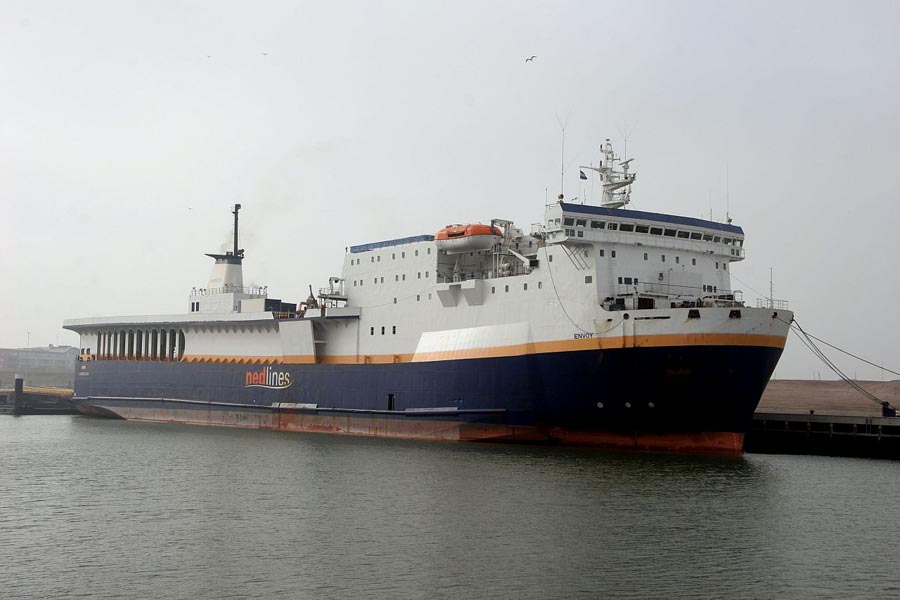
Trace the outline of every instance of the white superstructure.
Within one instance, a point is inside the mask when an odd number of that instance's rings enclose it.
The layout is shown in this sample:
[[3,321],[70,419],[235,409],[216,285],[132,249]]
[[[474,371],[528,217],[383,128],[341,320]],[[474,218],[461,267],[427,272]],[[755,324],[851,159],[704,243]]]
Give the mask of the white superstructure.
[[191,291],[189,314],[124,318],[117,317],[68,320],[64,326],[80,332],[87,359],[118,359],[307,364],[408,362],[673,343],[673,339],[712,345],[732,336],[779,336],[781,327],[768,311],[744,308],[740,291],[731,289],[729,266],[744,259],[744,231],[731,224],[626,209],[635,175],[628,170],[630,159],[617,169],[618,160],[607,140],[599,167],[582,167],[596,171],[604,187],[602,206],[557,202],[546,207],[543,222],[526,232],[501,218],[460,231],[488,233],[466,245],[464,232],[451,244],[430,234],[355,246],[346,253],[341,272],[299,306],[270,299],[265,288],[244,288],[241,269],[244,250],[238,248],[236,205],[234,251],[218,255],[207,287]]

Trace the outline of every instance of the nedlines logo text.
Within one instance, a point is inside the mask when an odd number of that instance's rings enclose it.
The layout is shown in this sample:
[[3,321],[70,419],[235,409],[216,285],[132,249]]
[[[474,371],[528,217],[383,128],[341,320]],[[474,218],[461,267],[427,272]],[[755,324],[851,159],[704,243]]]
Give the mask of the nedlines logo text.
[[247,371],[245,377],[245,387],[258,387],[270,389],[284,389],[290,387],[293,383],[290,372],[279,371],[267,366],[257,370]]

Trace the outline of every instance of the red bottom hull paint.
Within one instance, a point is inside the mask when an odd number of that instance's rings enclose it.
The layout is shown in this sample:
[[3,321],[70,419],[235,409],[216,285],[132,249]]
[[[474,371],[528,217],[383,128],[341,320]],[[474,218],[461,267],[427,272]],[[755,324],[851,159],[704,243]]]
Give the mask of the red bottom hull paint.
[[621,449],[645,452],[687,453],[696,454],[740,455],[743,451],[744,433],[730,432],[684,432],[654,433],[636,432],[631,434],[613,432],[571,431],[559,429],[553,429],[549,432],[564,445],[569,445]]
[[99,416],[114,416],[128,420],[263,429],[282,431],[322,433],[423,440],[486,442],[544,443],[645,452],[738,455],[742,454],[744,433],[731,432],[677,432],[656,434],[640,432],[626,433],[594,431],[581,431],[542,427],[443,420],[406,420],[361,416],[266,412],[252,413],[241,411],[174,408],[117,407],[113,410],[103,409],[82,412]]

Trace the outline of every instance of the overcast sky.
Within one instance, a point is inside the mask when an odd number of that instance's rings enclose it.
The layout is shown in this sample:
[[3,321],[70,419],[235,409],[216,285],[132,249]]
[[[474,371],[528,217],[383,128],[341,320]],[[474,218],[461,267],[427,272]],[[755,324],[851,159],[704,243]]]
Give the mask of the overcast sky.
[[[816,336],[900,371],[897,244],[900,221],[900,3],[896,2],[376,2],[53,2],[0,0],[0,272],[7,289],[0,297],[0,348],[79,343],[75,334],[60,329],[64,317],[187,312],[190,288],[205,286],[212,262],[202,254],[230,247],[231,204],[241,202],[246,283],[267,284],[272,296],[296,302],[340,272],[345,246],[435,231],[448,223],[509,218],[526,228],[542,219],[545,196],[560,193],[560,121],[566,123],[566,164],[576,165],[598,160],[597,145],[608,136],[621,148],[625,135],[638,177],[632,196],[635,209],[724,219],[727,204],[735,223],[745,228],[747,260],[732,267],[733,284],[751,303],[769,291],[769,267],[774,269],[775,297],[788,300],[800,324]],[[780,378],[830,378],[830,374],[793,336],[775,374]],[[839,358],[851,377],[881,379],[882,371]],[[583,193],[575,167],[564,178],[567,197]]]

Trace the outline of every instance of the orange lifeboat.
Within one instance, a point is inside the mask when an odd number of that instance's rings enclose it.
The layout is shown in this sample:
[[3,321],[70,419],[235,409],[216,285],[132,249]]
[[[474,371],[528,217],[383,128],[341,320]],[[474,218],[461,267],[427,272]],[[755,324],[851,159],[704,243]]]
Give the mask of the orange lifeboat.
[[438,249],[443,250],[449,254],[475,251],[488,250],[498,241],[502,238],[502,231],[497,226],[478,224],[456,224],[448,226],[435,233],[435,242]]

